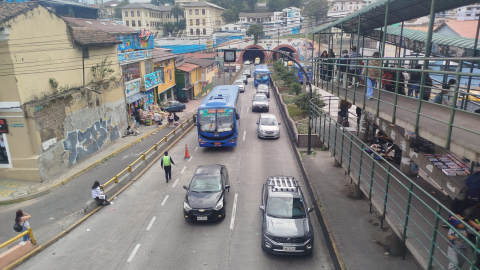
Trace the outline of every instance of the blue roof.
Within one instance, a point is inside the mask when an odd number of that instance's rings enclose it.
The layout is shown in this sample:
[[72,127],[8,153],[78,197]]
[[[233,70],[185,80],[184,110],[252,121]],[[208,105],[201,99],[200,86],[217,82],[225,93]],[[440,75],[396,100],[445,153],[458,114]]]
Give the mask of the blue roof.
[[236,98],[239,93],[239,87],[235,85],[221,85],[213,88],[211,92],[207,95],[200,105],[199,109],[206,107],[208,108],[221,107],[235,107]]
[[266,65],[257,65],[255,69],[255,71],[269,71],[268,66]]

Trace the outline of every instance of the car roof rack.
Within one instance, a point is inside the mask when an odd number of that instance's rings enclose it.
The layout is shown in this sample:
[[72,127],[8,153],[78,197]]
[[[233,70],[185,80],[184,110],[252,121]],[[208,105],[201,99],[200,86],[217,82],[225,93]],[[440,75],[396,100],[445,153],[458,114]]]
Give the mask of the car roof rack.
[[272,187],[272,191],[291,191],[295,192],[298,191],[299,184],[297,180],[293,177],[289,176],[273,176],[268,179],[268,186]]

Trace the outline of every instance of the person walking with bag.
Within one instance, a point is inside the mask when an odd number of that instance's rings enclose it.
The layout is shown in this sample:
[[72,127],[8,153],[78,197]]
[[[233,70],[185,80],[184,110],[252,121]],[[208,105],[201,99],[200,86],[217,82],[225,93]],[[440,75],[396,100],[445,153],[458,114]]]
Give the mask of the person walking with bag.
[[166,182],[167,184],[171,178],[171,165],[174,164],[173,159],[169,156],[168,155],[168,151],[165,151],[164,153],[164,157],[162,157],[161,162],[161,167],[165,170]]
[[[17,232],[23,232],[27,230],[30,226],[28,219],[32,218],[31,217],[29,214],[25,213],[20,209],[16,212],[15,224],[14,228]],[[30,240],[30,238],[28,234],[22,237],[24,242]],[[21,231],[18,231],[15,227],[19,227],[20,226],[22,227]]]

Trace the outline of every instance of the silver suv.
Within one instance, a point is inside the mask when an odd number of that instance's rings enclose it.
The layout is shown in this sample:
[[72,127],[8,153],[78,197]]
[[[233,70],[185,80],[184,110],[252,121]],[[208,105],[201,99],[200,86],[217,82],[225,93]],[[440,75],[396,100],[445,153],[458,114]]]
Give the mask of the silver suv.
[[264,251],[277,254],[290,254],[295,255],[308,254],[312,253],[314,241],[314,231],[308,214],[314,209],[312,208],[307,208],[298,180],[290,176],[270,176],[262,188],[262,195],[260,208],[263,212],[262,233],[262,239],[261,246]]
[[280,130],[279,125],[282,123],[278,123],[278,122],[275,115],[271,114],[261,113],[259,119],[257,123],[258,127],[257,131],[258,135],[258,138],[277,138],[277,140],[280,136]]
[[252,112],[257,111],[264,111],[268,112],[269,110],[269,100],[266,95],[262,93],[257,93],[259,94],[255,94],[252,100]]
[[256,91],[258,93],[262,93],[266,94],[267,97],[270,98],[269,88],[268,85],[264,84],[259,84]]

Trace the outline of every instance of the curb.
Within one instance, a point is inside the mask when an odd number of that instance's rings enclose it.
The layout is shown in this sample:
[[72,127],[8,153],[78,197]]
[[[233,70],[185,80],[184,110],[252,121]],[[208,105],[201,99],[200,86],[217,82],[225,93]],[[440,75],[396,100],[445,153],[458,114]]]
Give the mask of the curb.
[[[93,211],[89,213],[73,224],[68,228],[52,238],[43,245],[38,246],[36,248],[20,258],[8,265],[1,270],[8,270],[13,269],[53,244],[59,240],[64,236],[69,233],[90,217],[95,213],[99,211],[103,207],[98,205]],[[114,198],[124,191],[128,187],[133,183],[141,176],[142,176],[144,172],[150,168],[161,156],[158,156],[148,165],[135,177],[121,189],[114,194],[111,198]],[[184,136],[181,136],[174,141],[173,141],[171,145],[166,148],[167,151],[177,144]],[[189,132],[195,125],[193,125],[187,129],[183,134],[183,135]]]
[[40,190],[36,193],[21,197],[10,200],[0,201],[0,205],[4,205],[16,203],[36,198],[46,194],[53,190],[53,189],[58,188],[66,184],[77,177],[103,163],[105,160],[117,155],[127,149],[140,142],[146,138],[163,129],[167,126],[164,125],[142,136],[136,140],[126,145],[121,148],[116,150],[112,153],[100,159],[88,166],[76,173],[68,177],[63,180],[48,187]]

